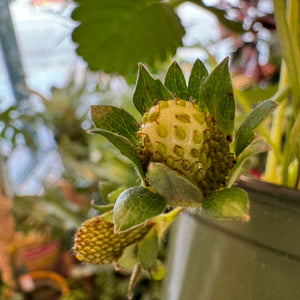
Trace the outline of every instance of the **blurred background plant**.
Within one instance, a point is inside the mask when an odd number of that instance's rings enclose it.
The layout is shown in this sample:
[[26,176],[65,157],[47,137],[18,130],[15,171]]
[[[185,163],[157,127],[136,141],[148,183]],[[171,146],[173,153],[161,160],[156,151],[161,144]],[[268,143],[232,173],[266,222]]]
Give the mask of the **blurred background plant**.
[[[273,148],[269,156],[265,153],[247,163],[247,169],[250,174],[261,177],[267,164],[266,180],[294,187],[299,187],[299,157],[290,151],[288,143],[282,144],[293,134],[297,138],[293,127],[299,120],[299,101],[283,100],[292,91],[293,100],[297,96],[295,80],[289,88],[286,69],[282,68],[280,44],[285,58],[289,55],[288,48],[299,43],[299,6],[298,1],[288,1],[288,23],[290,27],[283,26],[287,31],[276,31],[273,0],[211,0],[125,1],[117,0],[109,1],[59,1],[17,0],[9,2],[1,1],[0,14],[0,36],[3,57],[13,92],[7,92],[6,84],[0,82],[3,101],[0,106],[0,140],[1,170],[0,185],[1,213],[10,218],[11,234],[5,232],[7,239],[2,248],[7,259],[0,267],[4,284],[0,287],[3,295],[17,299],[54,299],[63,294],[60,282],[66,281],[70,289],[61,299],[124,299],[129,278],[127,273],[116,272],[108,266],[94,267],[77,264],[70,251],[74,231],[86,218],[98,213],[90,204],[91,199],[97,204],[110,203],[114,197],[112,191],[137,184],[137,176],[131,163],[119,154],[117,150],[103,139],[85,133],[92,126],[88,114],[90,104],[110,104],[124,108],[138,118],[139,116],[131,104],[137,70],[137,62],[145,63],[153,75],[162,76],[171,60],[179,61],[185,72],[189,73],[193,62],[200,56],[210,70],[227,55],[231,55],[231,68],[237,104],[237,125],[242,122],[253,107],[258,103],[273,96],[283,103],[273,121],[268,120],[257,134],[263,135]],[[42,60],[49,60],[46,73],[40,60],[40,71],[33,78],[29,62],[24,68],[24,36],[19,33],[20,28],[15,25],[16,37],[8,9],[17,11],[18,4],[22,10],[25,6],[38,17],[57,19],[65,30],[62,39],[73,39],[72,48],[62,49],[64,63],[70,53],[75,57],[75,46],[77,54],[76,63],[69,63],[63,73],[58,67],[52,68],[50,57],[42,56]],[[137,286],[136,299],[160,299],[159,284],[146,278]],[[47,273],[37,279],[24,276],[41,269],[54,271],[63,276],[58,279]],[[276,22],[284,22],[285,9],[276,5]],[[62,37],[54,31],[50,35],[57,37],[56,44]],[[289,44],[283,37],[288,33],[291,38]],[[290,61],[287,65],[288,73],[292,72]],[[7,223],[3,221],[0,228],[5,228]],[[294,59],[299,55],[298,47]]]

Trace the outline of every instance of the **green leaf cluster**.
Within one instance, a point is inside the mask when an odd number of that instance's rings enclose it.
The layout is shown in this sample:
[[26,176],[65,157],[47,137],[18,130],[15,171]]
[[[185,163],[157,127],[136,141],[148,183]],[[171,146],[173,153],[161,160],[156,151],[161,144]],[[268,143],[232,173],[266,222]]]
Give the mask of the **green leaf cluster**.
[[29,147],[33,150],[37,150],[39,146],[37,133],[37,129],[38,125],[35,119],[32,115],[26,115],[23,110],[18,108],[12,105],[10,108],[4,111],[0,111],[0,143],[3,141],[10,144],[12,148],[16,147],[18,144],[18,138],[22,137],[28,147]]
[[[159,101],[179,98],[196,103],[216,120],[217,127],[223,132],[234,139],[235,153],[240,158],[230,174],[228,188],[232,185],[239,175],[246,160],[252,155],[268,150],[267,145],[263,142],[254,142],[250,145],[252,141],[254,130],[274,109],[276,105],[273,101],[269,100],[263,102],[250,113],[238,130],[234,133],[235,121],[235,102],[228,65],[228,58],[225,58],[210,74],[203,63],[198,59],[194,64],[187,81],[182,70],[176,62],[172,63],[166,74],[164,83],[159,79],[152,76],[142,64],[139,65],[137,83],[133,98],[133,104],[142,115]],[[134,117],[121,108],[114,107],[109,105],[94,105],[90,111],[95,128],[89,132],[102,135],[116,147],[125,156],[134,164],[141,181],[141,186],[125,189],[118,197],[114,205],[114,222],[116,231],[125,230],[144,222],[163,212],[166,206],[200,207],[205,200],[201,190],[183,176],[164,165],[157,163],[153,163],[148,166],[143,165],[137,153],[138,139],[136,134],[139,128]]]

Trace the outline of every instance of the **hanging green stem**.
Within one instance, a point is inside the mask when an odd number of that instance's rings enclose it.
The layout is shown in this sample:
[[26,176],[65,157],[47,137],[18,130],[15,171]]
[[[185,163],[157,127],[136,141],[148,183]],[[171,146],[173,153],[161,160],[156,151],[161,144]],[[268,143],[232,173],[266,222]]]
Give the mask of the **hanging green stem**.
[[299,1],[291,0],[287,1],[287,18],[285,11],[285,0],[274,0],[274,8],[275,16],[277,27],[283,58],[286,64],[290,84],[293,98],[295,115],[296,115],[299,109],[300,103],[300,92],[299,88],[300,84],[300,59],[298,39],[299,29]]

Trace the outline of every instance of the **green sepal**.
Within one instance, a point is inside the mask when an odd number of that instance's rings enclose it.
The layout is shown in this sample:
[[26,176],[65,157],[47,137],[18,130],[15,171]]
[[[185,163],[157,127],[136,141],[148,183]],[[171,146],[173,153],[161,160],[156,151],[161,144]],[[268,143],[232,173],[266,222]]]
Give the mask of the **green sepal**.
[[139,263],[138,254],[137,256],[138,250],[138,244],[136,243],[125,248],[122,255],[118,260],[118,265],[123,269],[129,271],[131,271],[135,265]]
[[137,153],[135,145],[131,143],[128,139],[122,136],[112,132],[100,129],[96,129],[90,130],[89,133],[94,134],[98,134],[104,137],[110,142],[125,156],[134,164],[140,177],[143,182],[144,180],[144,174],[142,165],[139,157]]
[[238,157],[237,161],[233,168],[230,171],[228,177],[227,183],[227,187],[231,187],[239,176],[241,175],[243,171],[243,167],[245,163],[250,157],[270,150],[271,149],[269,145],[263,141],[261,140],[255,140],[243,150]]
[[114,216],[115,231],[117,232],[125,230],[142,223],[153,217],[162,213],[166,206],[166,199],[162,196],[156,193],[151,192],[150,190],[141,186],[137,186],[128,189],[121,193],[118,198],[115,204],[113,212]]
[[258,105],[255,109],[253,109],[243,122],[239,128],[236,133],[235,140],[235,151],[237,156],[249,145],[254,135],[254,131],[267,116],[271,114],[271,113],[278,105],[274,101],[270,100],[266,100]]
[[187,87],[185,78],[182,70],[175,60],[169,68],[166,75],[165,81],[165,85],[172,94],[177,98],[187,100],[189,99],[189,92]]
[[163,279],[166,273],[166,269],[162,262],[160,260],[156,260],[156,261],[155,265],[152,266],[150,270],[149,270],[151,275],[154,280],[158,281]]
[[120,187],[111,192],[107,195],[108,198],[111,203],[115,203],[120,194],[127,188],[124,187]]
[[112,210],[114,206],[114,204],[100,205],[96,205],[92,203],[91,204],[91,205],[93,208],[101,213],[102,213]]
[[136,134],[139,128],[133,116],[123,109],[108,105],[91,105],[91,116],[94,124],[96,128],[101,129],[115,133],[126,138],[134,144],[136,145],[139,139]]
[[245,221],[249,220],[249,203],[248,194],[242,189],[233,187],[231,188],[225,189],[211,193],[209,196],[204,199],[202,208],[205,213],[214,218],[223,219],[240,219]]
[[139,70],[137,82],[135,91],[133,97],[133,101],[136,108],[139,112],[143,115],[148,108],[149,110],[152,106],[156,105],[158,100],[169,100],[174,98],[172,95],[162,83],[159,79],[154,79],[145,68],[142,64],[139,64]]
[[197,59],[194,64],[191,71],[189,79],[188,86],[190,97],[196,101],[204,112],[206,110],[206,106],[203,99],[200,97],[201,89],[203,83],[208,76],[208,72],[205,66],[202,62],[201,60]]
[[228,67],[228,56],[215,68],[209,76],[204,82],[201,89],[200,97],[204,102],[209,112],[215,119],[217,127],[226,135],[232,135],[234,127],[235,111],[235,104],[233,91],[231,79]]
[[203,199],[203,194],[201,190],[191,182],[183,176],[177,172],[171,169],[165,165],[160,163],[151,163],[148,168],[147,179],[150,185],[160,194],[166,198],[168,205],[173,206],[201,206]]
[[148,269],[152,267],[156,262],[157,257],[159,250],[159,243],[157,233],[155,227],[153,227],[143,238],[139,243],[138,246],[138,257],[142,267],[145,269]]
[[113,210],[110,210],[106,212],[101,215],[101,219],[105,220],[109,222],[113,222]]

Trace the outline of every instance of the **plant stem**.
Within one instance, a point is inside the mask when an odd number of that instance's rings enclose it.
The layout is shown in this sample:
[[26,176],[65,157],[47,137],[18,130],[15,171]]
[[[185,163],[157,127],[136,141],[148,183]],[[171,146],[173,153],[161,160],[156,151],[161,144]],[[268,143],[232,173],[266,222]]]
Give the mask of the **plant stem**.
[[[283,151],[282,168],[282,184],[288,186],[289,184],[289,165],[292,160],[292,152],[291,147],[288,141],[285,143]],[[286,136],[289,137],[290,135],[292,124],[292,122],[290,122],[288,127],[286,131]]]
[[139,278],[142,271],[141,265],[140,264],[136,264],[133,268],[133,270],[130,279],[128,289],[128,298],[131,299],[133,298],[133,290]]
[[[285,109],[285,104],[282,105],[282,102],[286,99],[290,92],[290,87],[287,83],[284,87],[279,89],[270,99],[271,100],[278,103],[278,104],[281,103],[282,110],[278,115],[279,122],[278,124],[278,128],[281,129],[283,117],[284,107]],[[282,157],[280,149],[280,147],[281,135],[280,137],[276,135],[278,144],[277,142],[277,145],[272,138],[271,134],[269,134],[267,130],[262,125],[258,127],[262,135],[273,149],[275,157],[277,161],[281,161]]]
[[[282,134],[281,132],[283,124],[282,125],[286,103],[286,99],[282,101],[275,113],[272,123],[270,138],[273,142],[272,150],[268,154],[265,172],[264,179],[270,182],[280,184],[281,180],[278,176],[277,171],[277,165],[281,163],[278,159],[278,153],[276,156],[276,152],[281,153],[280,148],[281,150],[281,142]],[[281,73],[279,86],[279,90],[288,83],[287,70],[283,62],[281,68]]]
[[[273,0],[276,21],[283,57],[279,87],[279,91],[286,89],[288,84],[290,83],[294,106],[294,117],[297,115],[300,101],[300,92],[299,88],[300,84],[300,63],[299,40],[298,36],[299,32],[299,1],[288,0],[287,11],[287,15],[285,12],[285,5],[284,0]],[[278,155],[275,155],[281,148],[284,113],[286,105],[286,96],[283,92],[283,97],[280,99],[281,103],[276,112],[273,119],[270,137],[273,141],[275,149],[268,153],[266,168],[264,179],[270,182],[281,184],[288,181],[286,177],[288,173],[287,170],[291,157],[290,149],[286,146],[281,160],[278,160]],[[281,163],[282,168],[280,177],[278,173],[278,167]],[[285,138],[287,145],[289,142],[289,134],[286,134]],[[291,124],[287,127],[290,128]]]
[[238,101],[241,105],[245,112],[249,114],[250,113],[252,109],[246,98],[238,89],[233,86],[234,95],[235,95]]
[[287,18],[285,12],[285,0],[273,0],[275,17],[281,48],[284,61],[285,61],[288,72],[289,82],[290,82],[294,105],[294,111],[296,115],[298,111],[300,104],[300,88],[299,90],[300,82],[300,57],[299,44],[297,44],[298,38],[294,39],[299,33],[299,1],[291,0],[287,0]]
[[282,103],[287,97],[290,93],[290,86],[287,82],[284,87],[278,90],[270,99],[271,100],[278,103]]
[[171,211],[165,214],[162,214],[152,218],[152,221],[156,223],[156,226],[157,234],[160,241],[163,237],[166,231],[173,222],[176,217],[184,210],[184,207],[176,207]]

